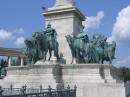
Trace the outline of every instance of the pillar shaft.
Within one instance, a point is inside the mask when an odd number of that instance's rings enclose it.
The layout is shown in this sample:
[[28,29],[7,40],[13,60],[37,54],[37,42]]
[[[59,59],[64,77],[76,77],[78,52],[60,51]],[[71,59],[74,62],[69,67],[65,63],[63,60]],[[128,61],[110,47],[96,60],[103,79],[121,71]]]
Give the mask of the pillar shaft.
[[25,58],[21,57],[21,66],[25,65],[22,63],[24,63],[24,59]]
[[9,56],[8,59],[8,67],[11,67],[11,56]]

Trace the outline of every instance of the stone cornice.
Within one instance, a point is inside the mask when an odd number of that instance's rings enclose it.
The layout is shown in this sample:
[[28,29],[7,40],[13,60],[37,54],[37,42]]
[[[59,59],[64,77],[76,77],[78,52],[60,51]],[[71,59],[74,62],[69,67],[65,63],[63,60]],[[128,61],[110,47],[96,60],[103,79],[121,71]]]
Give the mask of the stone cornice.
[[24,54],[22,54],[22,50],[18,49],[8,48],[0,48],[0,56],[9,56],[20,57],[24,57]]
[[77,14],[82,21],[86,20],[85,19],[85,15],[80,12],[76,7],[68,7],[70,8],[66,8],[56,9],[50,9],[52,10],[44,11],[42,14],[45,16],[47,16],[51,14],[53,15],[54,14],[64,13],[73,12]]

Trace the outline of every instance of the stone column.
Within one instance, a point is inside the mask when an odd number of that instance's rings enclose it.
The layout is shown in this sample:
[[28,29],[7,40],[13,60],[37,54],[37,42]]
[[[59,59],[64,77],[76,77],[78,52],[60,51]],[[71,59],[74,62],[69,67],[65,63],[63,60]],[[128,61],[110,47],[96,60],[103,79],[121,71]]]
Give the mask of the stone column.
[[24,60],[23,56],[22,58],[21,56],[21,66],[23,66]]
[[8,67],[11,67],[11,56],[8,56]]

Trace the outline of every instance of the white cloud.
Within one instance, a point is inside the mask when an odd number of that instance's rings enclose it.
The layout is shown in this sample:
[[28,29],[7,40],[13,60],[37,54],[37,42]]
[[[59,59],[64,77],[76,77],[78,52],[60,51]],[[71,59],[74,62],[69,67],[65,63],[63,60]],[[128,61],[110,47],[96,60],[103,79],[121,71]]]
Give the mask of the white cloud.
[[86,17],[86,19],[83,23],[84,27],[85,25],[85,30],[90,29],[90,28],[95,29],[99,28],[99,27],[101,23],[101,21],[104,16],[104,11],[101,11],[97,13],[97,16],[94,16]]
[[18,28],[20,29],[15,29],[13,32],[20,34],[25,33],[24,29],[22,28]]
[[123,66],[130,67],[130,56],[120,61],[117,61],[116,64],[118,66]]
[[6,42],[13,38],[13,37],[12,33],[7,31],[3,29],[0,29],[0,41],[5,42]]
[[25,41],[24,37],[21,37],[17,38],[16,42],[14,44],[19,47],[22,47],[24,44],[24,39]]
[[120,11],[118,14],[118,18],[117,16],[116,21],[113,28],[112,35],[112,36],[108,38],[109,43],[110,42],[114,40],[114,41],[118,41],[116,42],[122,44],[127,44],[127,46],[130,41],[130,5]]

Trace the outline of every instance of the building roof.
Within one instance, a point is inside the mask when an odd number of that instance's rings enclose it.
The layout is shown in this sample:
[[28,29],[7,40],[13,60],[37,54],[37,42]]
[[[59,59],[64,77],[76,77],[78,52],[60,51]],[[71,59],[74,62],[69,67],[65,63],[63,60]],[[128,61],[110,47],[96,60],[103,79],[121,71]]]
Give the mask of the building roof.
[[20,57],[24,57],[24,54],[23,54],[21,49],[13,48],[4,48],[0,47],[0,56],[7,56]]

